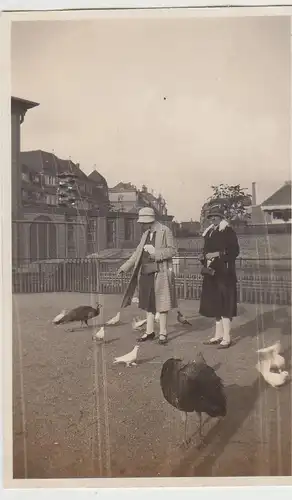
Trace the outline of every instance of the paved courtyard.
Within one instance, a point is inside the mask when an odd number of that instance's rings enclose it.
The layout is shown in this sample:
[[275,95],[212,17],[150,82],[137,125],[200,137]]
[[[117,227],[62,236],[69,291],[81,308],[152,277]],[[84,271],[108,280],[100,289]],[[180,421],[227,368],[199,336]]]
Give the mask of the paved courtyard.
[[[74,332],[65,331],[69,326],[54,327],[51,321],[61,309],[96,302],[96,296],[73,293],[14,295],[14,331],[13,348],[14,388],[13,392],[14,478],[118,477],[185,476],[240,476],[291,475],[291,383],[277,390],[267,386],[255,369],[257,348],[281,340],[289,372],[291,368],[291,319],[289,307],[252,305],[244,304],[239,306],[239,316],[234,320],[233,333],[236,343],[228,350],[219,351],[214,347],[203,346],[201,342],[212,334],[212,322],[198,315],[198,301],[181,301],[180,309],[192,323],[192,327],[185,328],[177,322],[175,313],[170,313],[169,345],[161,347],[156,341],[141,345],[138,366],[130,368],[112,364],[114,356],[128,353],[136,343],[137,332],[132,331],[131,322],[134,315],[142,315],[135,304],[123,311],[120,325],[106,328],[106,343],[101,346],[92,341],[92,334],[97,327],[80,329],[78,324]],[[197,449],[197,415],[190,415],[187,429],[193,440],[186,450],[182,445],[184,427],[180,413],[163,400],[159,380],[162,363],[172,355],[191,360],[198,349],[202,350],[207,362],[215,368],[224,381],[228,400],[228,414],[224,420],[207,419],[204,428],[206,443],[202,449]],[[104,295],[97,298],[104,307],[95,325],[101,324],[115,315],[119,308],[121,296]]]

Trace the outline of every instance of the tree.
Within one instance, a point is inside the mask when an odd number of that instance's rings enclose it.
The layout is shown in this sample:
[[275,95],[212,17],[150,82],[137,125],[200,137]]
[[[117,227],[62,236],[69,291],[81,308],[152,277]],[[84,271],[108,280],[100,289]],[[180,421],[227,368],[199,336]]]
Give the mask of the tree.
[[206,212],[213,204],[220,203],[220,205],[224,207],[224,214],[227,219],[236,222],[245,222],[250,218],[250,214],[247,209],[251,204],[251,194],[246,193],[247,189],[243,188],[239,185],[229,185],[220,183],[218,186],[211,186],[213,193],[208,199],[207,203],[203,205],[201,213],[201,219],[206,217]]

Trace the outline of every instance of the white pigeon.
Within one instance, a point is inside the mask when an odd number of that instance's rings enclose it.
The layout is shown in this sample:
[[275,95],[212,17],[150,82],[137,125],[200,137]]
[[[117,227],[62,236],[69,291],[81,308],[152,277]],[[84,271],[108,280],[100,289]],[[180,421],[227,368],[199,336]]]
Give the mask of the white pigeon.
[[137,345],[136,345],[131,352],[123,356],[117,357],[114,358],[113,364],[118,363],[125,363],[127,367],[129,367],[133,365],[136,365],[136,361],[139,347],[141,346]]
[[135,317],[132,322],[132,328],[135,330],[139,330],[145,323],[146,325],[147,320],[145,319],[140,320],[138,317]]
[[268,362],[263,361],[263,362],[257,364],[256,367],[263,377],[268,384],[275,388],[283,385],[289,377],[289,373],[286,371],[282,371],[281,373],[277,373],[271,372],[269,368],[272,365]]
[[53,319],[52,323],[57,323],[60,319],[64,317],[68,311],[64,309]]
[[99,331],[93,336],[93,340],[104,340],[105,335],[105,331],[104,327],[101,327]]
[[279,354],[281,350],[281,345],[280,341],[278,341],[274,344],[266,348],[259,349],[257,352],[260,356],[260,360],[270,360],[271,363],[270,368],[275,368],[279,370],[281,373],[282,367],[283,369],[285,365],[285,361],[284,357]]
[[155,322],[159,322],[160,317],[160,313],[158,311],[155,315]]
[[116,316],[115,316],[111,319],[106,322],[106,325],[116,325],[120,320],[120,312],[118,312]]

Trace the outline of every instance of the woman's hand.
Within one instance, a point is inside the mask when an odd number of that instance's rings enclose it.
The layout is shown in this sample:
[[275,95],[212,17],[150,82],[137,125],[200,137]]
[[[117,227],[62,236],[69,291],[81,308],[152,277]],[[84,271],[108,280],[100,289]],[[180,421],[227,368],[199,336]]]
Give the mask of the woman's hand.
[[206,254],[206,259],[209,260],[220,256],[220,252],[211,252]]
[[117,271],[117,276],[122,276],[120,275],[124,274],[125,271],[124,270],[121,266]]
[[146,244],[144,247],[144,250],[150,254],[150,255],[154,255],[155,251],[155,250],[154,246],[150,244]]

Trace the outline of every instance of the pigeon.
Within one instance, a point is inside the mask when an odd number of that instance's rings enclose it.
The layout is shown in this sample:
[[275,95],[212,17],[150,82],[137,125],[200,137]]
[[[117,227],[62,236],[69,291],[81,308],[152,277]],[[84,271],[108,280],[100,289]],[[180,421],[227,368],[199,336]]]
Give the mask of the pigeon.
[[145,325],[147,321],[148,320],[144,319],[142,320],[137,317],[135,317],[132,322],[132,326],[134,330],[138,330],[142,328],[141,327]]
[[280,341],[278,341],[270,347],[259,349],[257,352],[259,355],[260,362],[264,360],[269,360],[270,362],[270,369],[276,369],[280,372],[281,372],[285,365],[285,361],[284,357],[279,354],[281,350],[281,345]]
[[68,311],[68,310],[63,309],[53,320],[52,323],[54,324],[58,324],[59,321],[65,316]]
[[114,363],[125,363],[127,367],[129,367],[133,365],[136,365],[136,361],[139,347],[141,346],[137,345],[133,348],[133,350],[127,354],[126,355],[114,358],[113,364]]
[[190,322],[187,320],[186,319],[178,309],[177,316],[177,321],[184,325],[187,325],[192,326]]
[[271,361],[267,360],[264,360],[264,361],[257,363],[256,368],[261,374],[265,380],[268,384],[275,388],[278,387],[282,386],[286,382],[289,377],[289,373],[286,371],[282,371],[279,373],[275,373],[270,371],[271,365]]
[[104,340],[105,335],[105,331],[104,327],[101,327],[99,331],[94,335],[92,336],[93,340]]
[[119,323],[120,319],[120,312],[118,312],[116,316],[115,316],[111,319],[106,322],[106,325],[117,325],[115,324]]

